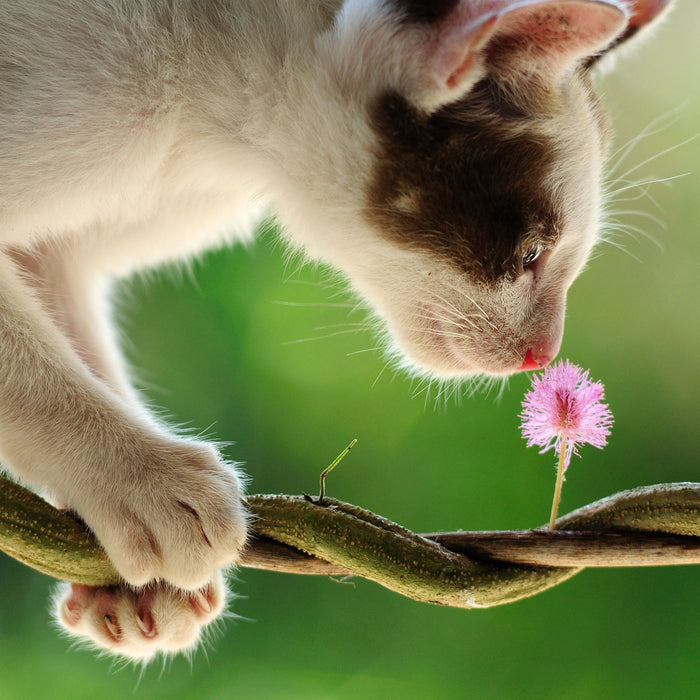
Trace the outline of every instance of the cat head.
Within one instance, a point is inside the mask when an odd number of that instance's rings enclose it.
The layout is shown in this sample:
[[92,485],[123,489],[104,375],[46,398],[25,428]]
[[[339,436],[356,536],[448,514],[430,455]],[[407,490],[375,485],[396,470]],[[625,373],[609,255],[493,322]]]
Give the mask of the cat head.
[[597,237],[601,172],[608,138],[606,120],[590,84],[590,70],[598,59],[661,15],[671,0],[624,2],[609,0],[395,0],[379,3],[368,0],[346,0],[329,35],[328,72],[345,97],[345,141],[362,140],[368,160],[345,173],[347,195],[361,211],[360,225],[351,216],[309,247],[347,271],[356,288],[369,299],[386,322],[394,340],[410,362],[440,378],[483,373],[498,375],[545,366],[557,354],[562,338],[567,290],[582,268]]

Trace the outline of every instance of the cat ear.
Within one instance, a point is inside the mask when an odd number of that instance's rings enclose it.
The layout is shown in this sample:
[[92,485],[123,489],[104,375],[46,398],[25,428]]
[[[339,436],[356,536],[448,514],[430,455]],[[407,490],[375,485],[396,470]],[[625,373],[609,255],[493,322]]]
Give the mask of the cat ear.
[[593,65],[597,60],[630,39],[646,32],[646,30],[656,25],[671,7],[675,0],[628,0],[627,7],[630,16],[625,31],[604,51],[591,58],[588,65]]
[[502,71],[515,70],[542,74],[554,80],[572,65],[605,49],[628,25],[627,3],[616,0],[459,0],[432,24],[431,39],[426,43],[427,55],[420,69],[429,71],[421,77],[418,101],[428,108],[451,102],[462,96],[490,69]]

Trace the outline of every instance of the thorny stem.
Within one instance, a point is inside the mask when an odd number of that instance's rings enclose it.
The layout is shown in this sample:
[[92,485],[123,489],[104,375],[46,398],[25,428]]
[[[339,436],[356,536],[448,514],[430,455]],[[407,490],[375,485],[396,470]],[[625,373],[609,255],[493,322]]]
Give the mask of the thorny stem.
[[320,475],[320,488],[319,497],[317,502],[318,506],[324,504],[325,494],[325,480],[328,475],[344,458],[354,446],[357,442],[357,439],[353,439],[350,443],[335,459],[329,466],[324,469]]

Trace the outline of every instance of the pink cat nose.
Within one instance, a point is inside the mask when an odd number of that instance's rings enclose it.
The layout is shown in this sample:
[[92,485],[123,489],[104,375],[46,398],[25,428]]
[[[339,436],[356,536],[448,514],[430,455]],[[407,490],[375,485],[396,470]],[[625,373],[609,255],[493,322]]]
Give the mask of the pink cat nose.
[[523,362],[518,371],[527,371],[540,369],[549,364],[554,357],[556,353],[549,352],[545,349],[541,350],[534,354],[532,350],[528,349]]

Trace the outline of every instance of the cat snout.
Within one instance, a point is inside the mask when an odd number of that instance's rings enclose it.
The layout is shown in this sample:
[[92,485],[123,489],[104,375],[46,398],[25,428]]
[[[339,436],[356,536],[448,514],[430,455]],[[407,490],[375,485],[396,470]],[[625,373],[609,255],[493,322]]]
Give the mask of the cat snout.
[[556,357],[558,349],[553,348],[543,344],[528,349],[522,364],[517,371],[528,371],[541,369],[546,366]]

